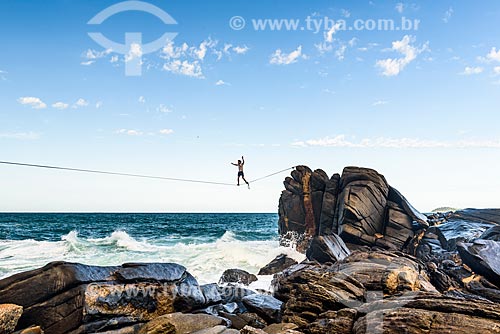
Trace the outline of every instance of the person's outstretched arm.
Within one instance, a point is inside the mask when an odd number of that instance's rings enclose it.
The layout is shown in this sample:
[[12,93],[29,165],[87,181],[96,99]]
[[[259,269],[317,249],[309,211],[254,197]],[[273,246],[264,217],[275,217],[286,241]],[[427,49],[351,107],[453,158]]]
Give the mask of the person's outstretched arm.
[[237,166],[239,165],[236,164],[231,162],[232,165]]
[[245,163],[244,158],[242,155],[241,159],[242,157],[242,165]]

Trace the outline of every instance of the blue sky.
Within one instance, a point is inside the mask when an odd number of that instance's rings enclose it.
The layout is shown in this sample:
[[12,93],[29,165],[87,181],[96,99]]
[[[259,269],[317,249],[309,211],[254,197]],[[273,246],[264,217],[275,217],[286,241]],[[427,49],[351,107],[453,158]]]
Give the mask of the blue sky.
[[[468,1],[411,2],[389,1],[242,1],[221,2],[166,0],[148,1],[176,19],[177,25],[167,25],[149,13],[132,11],[116,14],[97,26],[86,24],[96,14],[119,1],[60,0],[42,1],[0,1],[0,153],[0,160],[45,164],[235,183],[236,169],[229,164],[245,154],[247,175],[250,180],[301,163],[333,173],[350,164],[375,168],[424,212],[443,205],[458,207],[500,207],[500,181],[496,174],[500,165],[500,37],[498,33],[500,3],[486,0],[479,5]],[[284,174],[255,183],[251,189],[101,176],[0,166],[0,211],[156,211],[276,212]],[[151,42],[166,32],[177,32],[175,39],[153,53],[145,54],[140,45],[124,55],[103,47],[90,38],[88,32],[99,32],[121,44],[126,32],[140,32],[144,43]],[[267,19],[300,20],[296,30],[259,30],[253,25]],[[351,29],[356,21],[366,25],[383,19],[394,21],[394,30]],[[125,65],[136,58],[142,61],[142,76],[126,76]],[[240,30],[231,29],[230,22],[239,15],[247,24]],[[418,21],[418,29],[400,30],[402,20]],[[307,29],[306,19],[322,27],[317,31]]]

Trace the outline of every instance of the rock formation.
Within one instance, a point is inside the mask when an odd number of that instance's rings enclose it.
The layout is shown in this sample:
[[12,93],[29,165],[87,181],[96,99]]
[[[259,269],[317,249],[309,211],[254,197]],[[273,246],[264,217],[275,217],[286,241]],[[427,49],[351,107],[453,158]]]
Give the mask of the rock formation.
[[279,204],[279,230],[283,243],[295,238],[299,250],[305,251],[313,237],[337,234],[346,242],[363,245],[378,246],[388,249],[405,250],[417,232],[428,227],[427,217],[418,212],[397,190],[389,185],[383,176],[371,169],[355,167],[346,167],[341,176],[335,173],[330,179],[325,172],[319,169],[314,171],[305,166],[298,166],[284,182],[285,189],[282,193]]

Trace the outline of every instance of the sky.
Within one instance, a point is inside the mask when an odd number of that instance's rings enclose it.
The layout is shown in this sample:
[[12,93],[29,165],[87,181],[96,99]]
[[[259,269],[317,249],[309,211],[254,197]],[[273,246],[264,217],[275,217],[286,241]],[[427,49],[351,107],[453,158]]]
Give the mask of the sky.
[[[245,173],[249,181],[300,164],[325,170],[330,176],[351,165],[375,168],[418,209],[426,212],[438,207],[500,207],[500,110],[500,36],[498,32],[500,5],[499,1],[409,1],[244,1],[158,0],[122,3],[109,0],[0,0],[0,160],[230,183],[236,183],[237,168],[230,164],[245,155]],[[132,178],[0,165],[0,212],[276,212],[286,172],[254,183],[250,188]],[[114,44],[110,45],[94,40],[89,33],[100,33]],[[97,24],[87,24],[95,17],[103,19]]]

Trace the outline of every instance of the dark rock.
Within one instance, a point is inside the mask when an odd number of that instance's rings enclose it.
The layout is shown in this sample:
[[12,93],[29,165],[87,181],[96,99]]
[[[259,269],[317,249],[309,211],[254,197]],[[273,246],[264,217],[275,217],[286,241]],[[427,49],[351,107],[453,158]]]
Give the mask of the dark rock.
[[464,209],[466,210],[461,210],[453,212],[449,217],[450,220],[457,219],[468,221],[480,222],[498,225],[500,224],[500,209]]
[[276,273],[280,272],[289,267],[292,265],[297,264],[297,263],[298,262],[284,254],[280,254],[268,264],[259,270],[258,276],[259,275],[272,275]]
[[231,327],[239,330],[243,329],[246,325],[256,328],[264,328],[268,323],[261,317],[255,313],[249,312],[244,313],[240,314],[236,314],[221,312],[219,315],[231,321]]
[[248,309],[254,311],[268,321],[275,323],[281,322],[281,310],[282,302],[272,296],[267,295],[253,294],[254,295],[247,296],[242,299],[242,301]]
[[250,285],[253,282],[257,281],[257,277],[256,276],[245,271],[240,269],[227,269],[229,270],[225,270],[221,277],[219,281],[219,284],[228,283],[238,283],[246,285]]
[[222,303],[225,304],[236,302],[240,302],[244,297],[250,295],[255,294],[255,292],[251,290],[236,286],[225,285],[227,286],[218,287],[218,289],[222,299]]
[[0,333],[8,334],[13,332],[17,325],[18,321],[21,316],[23,312],[23,307],[18,305],[10,304],[0,304]]
[[457,244],[457,248],[464,263],[468,265],[476,273],[482,275],[498,287],[500,287],[500,242],[489,240],[476,239],[473,243],[461,243]]
[[337,233],[338,229],[338,225],[334,225],[334,220],[335,210],[337,203],[338,190],[338,186],[340,179],[340,174],[334,174],[325,184],[325,189],[322,200],[322,204],[320,218],[319,222],[320,226],[319,231],[319,235],[328,235],[333,233]]
[[388,185],[384,177],[372,169],[355,167],[345,167],[341,177],[336,173],[329,179],[324,171],[320,170],[313,171],[305,166],[298,166],[292,173],[292,177],[287,177],[284,182],[285,188],[280,198],[279,207],[279,230],[282,245],[296,244],[298,250],[305,253],[313,237],[339,234],[346,243],[381,247],[386,249],[405,250],[411,246],[410,242],[414,239],[417,232],[428,227],[427,217],[416,210],[401,193]]
[[219,288],[217,284],[213,283],[211,284],[206,284],[201,286],[200,288],[205,300],[205,304],[209,305],[212,304],[220,303],[222,301],[222,297],[219,291]]
[[188,311],[205,306],[205,298],[201,289],[194,277],[185,271],[184,267],[174,264],[127,264],[123,267],[101,267],[62,262],[56,262],[39,269],[15,275],[0,281],[0,303],[17,303],[25,308],[23,314],[19,320],[18,328],[24,328],[34,324],[40,325],[47,334],[79,333],[94,332],[133,326],[138,323],[142,323],[164,314],[179,311]]
[[319,315],[319,319],[306,326],[305,327],[305,331],[309,334],[323,334],[327,333],[344,334],[351,334],[355,319],[357,314],[357,310],[347,308],[336,311],[329,311]]
[[174,313],[168,314],[156,318],[146,324],[139,330],[139,334],[161,334],[165,333],[180,334],[187,334],[225,324],[225,322],[222,318],[214,316],[202,314],[193,314]]
[[339,234],[344,240],[355,243],[374,245],[378,235],[382,236],[384,225],[385,213],[385,209],[389,192],[389,186],[384,177],[373,170],[364,168],[352,167],[346,167],[343,172],[340,182],[340,190],[337,207],[338,213],[338,218]]
[[309,260],[316,261],[320,263],[328,263],[326,262],[334,263],[347,257],[350,253],[350,251],[345,244],[341,238],[335,234],[325,236],[320,236],[313,238],[309,247],[307,250],[306,255]]
[[479,238],[481,239],[497,241],[500,241],[500,226],[498,225],[488,228]]
[[345,308],[349,305],[360,303],[364,301],[365,288],[361,283],[352,277],[340,272],[334,272],[322,269],[320,266],[301,264],[291,267],[278,275],[273,282],[275,297],[281,300],[285,303],[283,307],[283,321],[297,324],[302,328],[317,319],[319,315],[329,310],[338,310]]
[[382,291],[386,294],[392,295],[407,291],[422,291],[437,292],[428,279],[424,269],[416,259],[406,254],[384,251],[358,252],[353,253],[344,260],[334,265],[331,269],[349,276],[355,279],[363,285],[367,290],[376,291]]
[[427,333],[456,333],[465,334],[476,333],[480,334],[493,333],[500,333],[500,307],[493,303],[474,300],[465,301],[461,299],[446,297],[437,294],[411,293],[396,297],[375,301],[363,305],[357,309],[359,316],[353,327],[353,333],[390,333],[394,334],[400,333],[403,327],[406,333],[416,334]]

